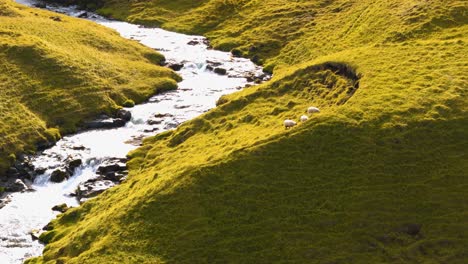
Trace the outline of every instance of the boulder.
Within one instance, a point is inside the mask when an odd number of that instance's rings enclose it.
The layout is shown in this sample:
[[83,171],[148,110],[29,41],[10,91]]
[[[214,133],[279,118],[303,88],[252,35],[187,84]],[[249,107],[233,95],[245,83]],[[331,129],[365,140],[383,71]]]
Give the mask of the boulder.
[[101,175],[105,175],[108,173],[114,172],[119,172],[127,170],[127,164],[119,160],[109,160],[105,162],[97,169],[97,173]]
[[88,18],[88,13],[86,12],[84,12],[80,14],[76,17],[81,18]]
[[200,42],[196,40],[192,40],[188,42],[187,45],[192,45],[193,46],[201,44],[200,43]]
[[50,181],[57,183],[63,182],[64,180],[69,178],[70,176],[69,172],[65,170],[61,169],[55,169],[57,170],[53,171],[50,177]]
[[81,159],[72,159],[67,162],[68,171],[70,172],[74,172],[76,168],[80,167],[83,163]]
[[175,105],[174,108],[177,109],[185,109],[190,107],[190,105]]
[[177,128],[179,125],[179,123],[174,121],[169,122],[165,123],[165,125],[164,129],[168,130],[169,129]]
[[131,120],[132,116],[131,112],[124,109],[121,109],[117,111],[116,116],[116,117],[121,119],[127,121],[127,122]]
[[41,175],[45,173],[47,169],[45,168],[39,167],[41,168],[36,168],[34,172],[36,175]]
[[126,122],[124,119],[120,118],[117,118],[113,119],[109,118],[107,119],[101,119],[85,123],[85,128],[92,129],[108,129],[121,127],[125,126]]
[[155,127],[157,128],[147,129],[143,130],[144,133],[151,133],[159,130],[159,128]]
[[79,185],[76,190],[76,197],[78,201],[82,202],[90,198],[94,197],[115,185],[112,181],[108,180],[99,180],[95,181],[88,181]]
[[169,63],[168,62],[167,67],[175,71],[180,71],[184,66],[184,64],[182,63]]
[[115,118],[117,119],[113,119],[113,126],[114,128],[121,127],[126,126],[124,125],[128,122],[126,120],[119,118]]
[[73,146],[72,149],[75,150],[82,151],[86,149],[85,147],[80,145],[81,146]]
[[164,121],[160,119],[149,119],[147,122],[147,124],[152,125],[158,125],[162,123]]
[[174,115],[167,113],[163,114],[159,113],[157,114],[155,114],[154,117],[158,118],[171,117]]
[[129,171],[123,171],[121,172],[110,172],[105,174],[104,177],[105,180],[109,180],[113,182],[119,182],[125,177],[128,172]]
[[25,183],[21,180],[20,179],[16,179],[15,181],[8,184],[5,189],[8,192],[21,192],[27,190],[28,188]]
[[225,75],[227,74],[227,70],[223,68],[218,67],[214,69],[214,73],[221,75]]
[[67,205],[67,204],[64,203],[64,204],[57,205],[53,207],[52,206],[52,211],[56,211],[61,213],[65,213],[69,208]]
[[222,64],[223,63],[214,61],[206,60],[207,65],[209,65],[213,67],[218,67],[222,65]]
[[237,57],[242,57],[242,51],[238,49],[232,49],[231,52],[232,56]]

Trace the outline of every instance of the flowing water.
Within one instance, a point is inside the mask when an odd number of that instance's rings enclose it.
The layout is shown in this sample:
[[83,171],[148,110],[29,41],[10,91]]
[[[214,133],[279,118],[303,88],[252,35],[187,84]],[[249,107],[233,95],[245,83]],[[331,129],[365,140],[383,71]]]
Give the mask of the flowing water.
[[[135,40],[164,54],[167,61],[183,63],[184,67],[178,72],[184,79],[177,90],[154,96],[146,103],[128,109],[132,114],[132,118],[125,127],[103,130],[92,130],[64,137],[53,147],[31,158],[32,162],[36,168],[43,168],[47,171],[35,179],[32,192],[14,193],[9,196],[10,202],[0,210],[0,263],[21,263],[24,259],[41,255],[44,246],[31,238],[31,231],[40,230],[58,214],[50,209],[55,205],[65,203],[70,206],[79,206],[76,198],[69,195],[76,189],[79,184],[96,177],[96,170],[103,161],[112,158],[123,158],[130,151],[136,148],[143,138],[175,127],[179,124],[195,117],[214,107],[216,101],[221,95],[234,92],[247,84],[246,74],[262,76],[262,69],[246,59],[232,57],[229,53],[212,50],[204,43],[204,38],[199,36],[191,36],[170,32],[156,28],[146,28],[124,22],[112,21],[88,12],[90,20],[118,31],[123,37]],[[61,183],[53,183],[49,181],[50,175],[53,170],[64,165],[65,160],[71,157],[81,159],[83,163],[68,180]],[[48,9],[76,17],[84,12],[72,7],[63,7],[55,6]],[[218,75],[207,69],[207,63],[219,63],[222,68],[227,69],[227,75]],[[18,0],[19,3],[31,6],[38,2],[31,0]],[[161,114],[158,122],[147,122],[155,118],[155,114]]]

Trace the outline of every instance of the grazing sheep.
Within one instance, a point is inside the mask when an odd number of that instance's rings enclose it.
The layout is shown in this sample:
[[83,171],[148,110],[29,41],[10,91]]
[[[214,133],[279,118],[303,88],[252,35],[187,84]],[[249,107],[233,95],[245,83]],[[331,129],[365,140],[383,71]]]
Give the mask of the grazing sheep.
[[300,118],[301,123],[302,122],[305,122],[309,119],[308,116],[304,115],[303,114]]
[[288,129],[298,124],[294,121],[292,120],[285,120],[284,123],[285,128]]
[[314,113],[318,113],[320,112],[319,108],[315,107],[309,107],[307,111],[309,114]]

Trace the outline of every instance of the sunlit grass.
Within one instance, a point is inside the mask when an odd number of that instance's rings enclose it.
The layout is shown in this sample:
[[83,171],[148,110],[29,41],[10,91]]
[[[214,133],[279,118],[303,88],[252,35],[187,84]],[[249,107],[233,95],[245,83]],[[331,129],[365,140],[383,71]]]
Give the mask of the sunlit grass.
[[[468,242],[466,196],[468,163],[467,72],[467,4],[463,1],[282,1],[188,1],[152,1],[138,2],[108,1],[103,10],[129,20],[160,24],[164,27],[192,33],[205,33],[216,47],[228,50],[235,48],[248,57],[257,56],[275,75],[270,82],[221,98],[219,107],[173,131],[145,140],[144,146],[130,154],[130,175],[128,181],[56,220],[54,233],[48,235],[44,257],[33,261],[53,263],[58,257],[67,263],[121,262],[134,263],[466,263]],[[310,116],[310,120],[290,130],[281,126],[284,119],[298,119],[310,105],[320,107],[321,113]],[[413,236],[402,231],[402,226],[409,223],[422,225],[420,234]],[[347,75],[337,69],[347,69]]]

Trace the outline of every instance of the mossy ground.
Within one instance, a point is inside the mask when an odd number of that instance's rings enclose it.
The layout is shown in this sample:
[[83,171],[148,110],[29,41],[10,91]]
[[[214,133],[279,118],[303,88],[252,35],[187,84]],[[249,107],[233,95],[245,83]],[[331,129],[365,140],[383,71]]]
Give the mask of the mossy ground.
[[[222,98],[219,107],[169,132],[145,140],[143,147],[130,154],[130,175],[126,182],[54,220],[54,230],[46,235],[48,243],[43,256],[30,262],[103,263],[123,262],[128,263],[466,263],[468,242],[468,196],[464,193],[468,183],[468,162],[467,69],[468,7],[465,1],[369,1],[201,1],[195,6],[192,1],[162,1],[126,2],[114,0],[104,5],[102,10],[121,18],[138,21],[163,20],[153,12],[155,6],[173,14],[164,18],[161,26],[186,32],[205,33],[216,47],[226,49],[236,48],[248,56],[257,55],[275,75],[272,81]],[[312,105],[323,110],[308,121],[286,131],[281,122],[287,118],[297,119]],[[422,225],[420,234],[412,235],[404,231],[405,224]]]
[[123,39],[116,32],[90,22],[36,9],[28,8],[9,1],[0,0],[0,175],[1,175],[18,154],[34,150],[36,142],[53,141],[59,138],[60,134],[72,132],[82,121],[96,116],[101,113],[111,113],[130,99],[139,102],[160,90],[174,88],[179,77],[169,70],[158,66],[163,56],[137,43]]

